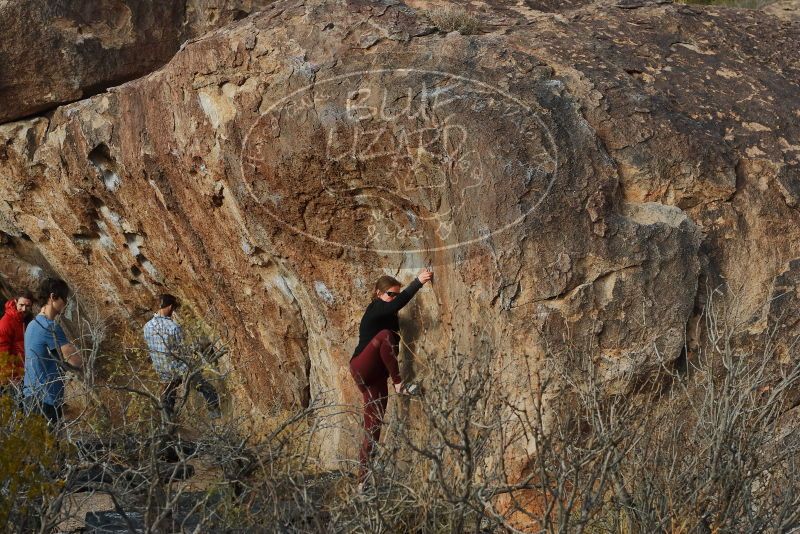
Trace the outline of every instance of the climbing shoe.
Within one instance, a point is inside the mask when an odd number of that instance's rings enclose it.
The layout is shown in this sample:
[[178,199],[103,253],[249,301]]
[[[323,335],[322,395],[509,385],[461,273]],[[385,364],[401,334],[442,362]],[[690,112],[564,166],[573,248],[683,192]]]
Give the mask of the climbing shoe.
[[421,388],[418,384],[414,383],[404,383],[400,391],[400,394],[405,395],[412,396],[416,396],[421,394]]

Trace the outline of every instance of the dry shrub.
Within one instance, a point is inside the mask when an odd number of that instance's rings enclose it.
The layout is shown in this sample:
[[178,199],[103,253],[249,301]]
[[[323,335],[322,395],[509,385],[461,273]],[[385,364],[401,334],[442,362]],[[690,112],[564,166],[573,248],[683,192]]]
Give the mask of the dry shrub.
[[[661,362],[661,372],[649,378],[625,377],[638,388],[627,396],[613,393],[598,370],[596,347],[565,344],[551,348],[542,371],[502,372],[486,338],[486,349],[466,356],[455,351],[426,360],[430,368],[422,371],[426,392],[421,398],[400,400],[396,418],[390,423],[384,444],[372,464],[372,487],[354,500],[330,504],[333,532],[784,532],[800,527],[800,437],[797,426],[787,426],[784,419],[796,405],[800,385],[800,362],[778,366],[773,331],[748,347],[743,338],[746,328],[731,311],[715,302],[716,295],[705,310],[705,341],[690,355],[688,369],[679,372],[652,347],[651,362]],[[525,373],[531,378],[526,389],[519,379]],[[510,375],[515,375],[513,384],[503,381]],[[526,400],[519,389],[533,393]]]
[[59,471],[59,460],[60,452],[55,438],[48,432],[45,420],[39,416],[25,417],[10,397],[3,395],[0,399],[0,482],[0,529],[4,532],[25,532],[37,529],[41,524],[39,516],[42,508],[59,493],[63,481],[57,476],[52,476]]
[[676,0],[678,4],[701,5],[726,6],[727,7],[753,9],[760,9],[776,2],[776,0]]
[[446,6],[429,9],[426,13],[434,25],[441,30],[445,32],[457,31],[463,35],[471,35],[480,32],[480,24],[477,18],[472,15],[462,8],[453,6]]
[[[414,398],[393,397],[383,443],[372,461],[368,486],[360,492],[351,473],[326,470],[321,466],[318,433],[349,408],[318,404],[292,410],[278,407],[266,417],[266,431],[256,439],[243,421],[230,416],[213,426],[194,413],[179,419],[179,427],[164,419],[155,392],[134,371],[134,352],[124,352],[117,371],[112,364],[106,382],[95,381],[93,389],[112,388],[126,399],[140,399],[153,409],[120,418],[111,429],[85,424],[83,436],[68,432],[61,438],[77,445],[78,461],[47,479],[60,492],[42,504],[49,510],[59,510],[59,498],[80,473],[100,468],[110,473],[106,479],[89,481],[90,490],[110,495],[118,511],[127,517],[139,513],[148,531],[346,533],[575,532],[785,532],[800,525],[800,441],[797,428],[782,423],[793,406],[800,381],[800,363],[778,364],[771,332],[746,351],[740,338],[745,328],[730,312],[710,299],[704,317],[705,342],[689,356],[688,370],[677,371],[653,348],[650,359],[663,365],[658,376],[636,381],[638,389],[630,395],[611,394],[598,371],[595,346],[551,346],[544,369],[506,369],[493,350],[490,334],[475,331],[478,350],[466,355],[456,350],[429,358],[416,355],[425,394]],[[214,344],[210,355],[182,354],[194,374],[226,352],[223,344]],[[190,468],[202,469],[208,476],[201,482],[186,483],[180,473]],[[185,414],[191,404],[178,404]]]
[[[703,316],[705,339],[689,359],[688,370],[676,371],[671,362],[662,362],[662,372],[626,397],[606,393],[597,373],[591,351],[564,346],[550,356],[550,378],[542,383],[532,422],[524,424],[533,437],[535,458],[507,495],[503,514],[509,518],[508,527],[549,531],[665,532],[785,532],[800,526],[800,482],[797,459],[800,453],[800,436],[797,425],[786,425],[786,415],[792,413],[800,385],[800,362],[777,366],[775,331],[766,332],[756,343],[745,344],[747,325],[738,319],[734,310],[721,305],[721,295],[712,293]],[[651,357],[657,362],[662,357],[654,347]],[[527,506],[535,498],[538,510]]]

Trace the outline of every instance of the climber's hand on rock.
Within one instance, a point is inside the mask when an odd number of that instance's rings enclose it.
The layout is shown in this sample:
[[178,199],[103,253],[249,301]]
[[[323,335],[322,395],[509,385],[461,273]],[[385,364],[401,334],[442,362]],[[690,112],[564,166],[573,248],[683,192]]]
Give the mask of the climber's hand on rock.
[[427,269],[423,269],[419,274],[417,278],[418,278],[419,282],[423,284],[423,285],[428,282],[433,278],[433,272]]
[[398,383],[395,383],[394,386],[395,390],[397,394],[400,394],[402,390],[403,384],[402,382]]

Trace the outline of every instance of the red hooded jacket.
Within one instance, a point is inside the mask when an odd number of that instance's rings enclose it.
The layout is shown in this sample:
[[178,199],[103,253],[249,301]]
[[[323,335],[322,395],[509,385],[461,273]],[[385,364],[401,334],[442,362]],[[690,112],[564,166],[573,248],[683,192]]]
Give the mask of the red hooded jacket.
[[3,382],[20,379],[24,374],[24,330],[23,315],[16,309],[16,300],[9,300],[5,306],[5,313],[0,320],[0,378]]

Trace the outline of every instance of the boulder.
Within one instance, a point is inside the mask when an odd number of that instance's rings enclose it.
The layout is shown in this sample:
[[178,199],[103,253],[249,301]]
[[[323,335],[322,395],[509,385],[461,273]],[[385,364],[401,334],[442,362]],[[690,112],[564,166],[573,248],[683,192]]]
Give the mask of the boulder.
[[[424,378],[426,363],[451,353],[493,357],[504,387],[524,400],[555,349],[578,346],[610,393],[628,394],[639,381],[680,360],[708,288],[726,283],[738,293],[743,315],[756,329],[770,321],[763,303],[787,278],[788,263],[800,256],[797,208],[800,148],[797,26],[761,12],[655,3],[575,4],[567,10],[509,9],[510,3],[497,2],[501,22],[463,33],[438,29],[431,14],[393,1],[285,2],[191,42],[158,71],[41,117],[0,126],[0,218],[6,238],[3,257],[18,257],[13,250],[35,248],[43,270],[60,274],[84,297],[142,320],[156,293],[168,290],[181,296],[192,313],[226,337],[233,349],[229,363],[238,412],[260,418],[276,403],[301,405],[317,398],[350,405],[360,399],[347,368],[373,281],[385,273],[409,282],[423,266],[433,265],[436,277],[403,312],[404,341],[415,371]],[[336,429],[324,444],[331,457],[353,451],[349,434]]]
[[265,0],[219,0],[161,1],[103,0],[88,2],[76,0],[36,0],[32,1],[8,0],[0,3],[0,103],[0,123],[46,111],[62,103],[78,100],[153,71],[168,61],[186,39],[193,38],[247,15],[265,4]]

